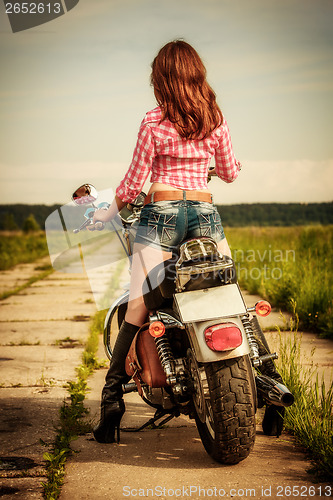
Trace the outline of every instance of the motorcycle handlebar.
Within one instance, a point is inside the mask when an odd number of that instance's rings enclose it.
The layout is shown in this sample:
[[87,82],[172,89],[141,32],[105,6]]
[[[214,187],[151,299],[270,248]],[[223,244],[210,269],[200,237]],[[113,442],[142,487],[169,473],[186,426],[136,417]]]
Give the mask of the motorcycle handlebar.
[[101,221],[96,221],[95,225],[94,223],[94,228],[99,231],[103,230],[105,226],[105,223]]
[[98,230],[96,231],[100,231],[104,229],[105,227],[105,223],[97,220],[95,224],[93,224],[91,219],[90,219],[86,221],[80,226],[80,227],[73,230],[73,233],[76,234],[80,232],[82,230],[86,228],[91,231]]

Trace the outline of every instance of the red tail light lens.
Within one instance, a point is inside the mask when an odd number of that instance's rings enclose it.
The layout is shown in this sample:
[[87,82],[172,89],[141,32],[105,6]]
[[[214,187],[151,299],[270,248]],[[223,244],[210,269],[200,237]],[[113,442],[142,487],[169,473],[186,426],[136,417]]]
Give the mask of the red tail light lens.
[[257,302],[255,306],[255,310],[258,315],[264,317],[269,315],[271,311],[271,306],[269,302],[265,301],[262,300],[262,301]]
[[229,322],[231,323],[224,323],[210,326],[204,331],[205,340],[209,348],[214,351],[221,351],[230,350],[235,348],[241,345],[242,341],[242,334],[240,330],[236,324]]
[[163,335],[165,332],[165,328],[164,324],[160,321],[155,321],[151,323],[148,330],[149,330],[150,335],[156,338],[163,336]]

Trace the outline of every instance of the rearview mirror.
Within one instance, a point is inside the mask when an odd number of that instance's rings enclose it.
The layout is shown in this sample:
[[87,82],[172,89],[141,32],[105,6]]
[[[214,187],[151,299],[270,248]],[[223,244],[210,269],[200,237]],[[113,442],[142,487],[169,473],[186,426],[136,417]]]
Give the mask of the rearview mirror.
[[85,205],[90,204],[96,201],[98,194],[96,189],[93,185],[89,184],[84,184],[78,188],[73,194],[72,197],[72,201],[77,205]]

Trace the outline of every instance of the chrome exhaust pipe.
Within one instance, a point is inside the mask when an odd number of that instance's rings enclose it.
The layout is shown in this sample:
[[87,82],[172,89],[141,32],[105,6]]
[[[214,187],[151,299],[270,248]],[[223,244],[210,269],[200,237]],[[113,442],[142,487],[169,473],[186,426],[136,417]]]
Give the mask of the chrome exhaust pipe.
[[256,383],[258,394],[264,399],[271,404],[276,406],[287,407],[291,406],[294,402],[294,396],[285,385],[277,381],[270,377],[263,375],[256,375]]

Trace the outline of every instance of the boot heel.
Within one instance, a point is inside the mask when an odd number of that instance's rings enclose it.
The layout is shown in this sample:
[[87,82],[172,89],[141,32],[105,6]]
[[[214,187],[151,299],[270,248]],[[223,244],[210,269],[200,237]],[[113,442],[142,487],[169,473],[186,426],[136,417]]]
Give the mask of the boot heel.
[[125,407],[124,402],[122,400],[107,404],[104,403],[101,414],[101,419],[99,423],[93,430],[93,434],[97,442],[102,443],[111,443],[120,442],[120,422],[123,415],[125,411]]
[[120,440],[120,422],[123,415],[123,413],[120,414],[115,416],[114,415],[113,421],[111,424],[110,422],[105,435],[105,443],[115,443],[119,444]]

